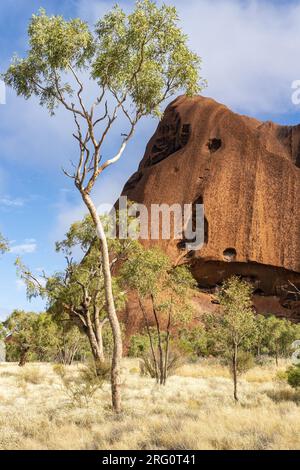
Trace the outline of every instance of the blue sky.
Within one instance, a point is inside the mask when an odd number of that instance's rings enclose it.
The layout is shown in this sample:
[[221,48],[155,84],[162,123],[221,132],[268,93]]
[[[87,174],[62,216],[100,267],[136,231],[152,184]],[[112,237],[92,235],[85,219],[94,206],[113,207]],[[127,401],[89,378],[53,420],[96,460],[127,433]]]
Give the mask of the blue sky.
[[[64,261],[54,250],[54,241],[62,238],[70,223],[83,215],[84,211],[79,195],[67,178],[61,173],[61,166],[73,157],[75,149],[72,137],[72,123],[70,117],[61,110],[54,119],[34,101],[25,101],[15,96],[14,92],[7,90],[7,105],[0,105],[0,230],[11,242],[11,252],[0,259],[0,318],[4,318],[14,307],[40,311],[45,305],[39,300],[28,303],[24,287],[16,277],[14,261],[18,253],[37,274],[41,268],[50,272],[60,269]],[[190,45],[203,59],[202,76],[208,80],[208,87],[205,94],[222,102],[238,112],[251,115],[263,120],[272,120],[285,124],[297,124],[300,120],[300,108],[291,103],[291,83],[300,77],[299,57],[300,47],[300,1],[174,0],[182,20],[182,25],[190,39]],[[10,58],[16,51],[21,56],[26,50],[26,27],[31,14],[43,6],[49,13],[62,14],[68,17],[81,17],[91,24],[116,2],[111,1],[83,0],[2,0],[0,4],[0,70],[4,71],[9,64]],[[157,124],[153,119],[145,119],[140,125],[122,160],[100,181],[95,191],[97,203],[114,201],[118,196],[124,183],[135,170],[142,156],[146,144]],[[127,10],[134,5],[134,1],[119,1]]]

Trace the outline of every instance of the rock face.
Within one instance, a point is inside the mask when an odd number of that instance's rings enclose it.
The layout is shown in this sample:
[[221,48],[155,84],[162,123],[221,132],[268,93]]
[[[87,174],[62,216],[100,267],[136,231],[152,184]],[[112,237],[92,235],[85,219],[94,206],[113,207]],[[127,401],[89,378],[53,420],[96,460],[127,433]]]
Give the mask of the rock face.
[[258,297],[265,297],[258,300],[258,305],[263,305],[264,310],[268,308],[267,297],[271,299],[269,308],[276,314],[300,320],[299,298],[287,293],[286,287],[290,281],[300,286],[300,126],[282,126],[239,115],[211,99],[202,97],[189,98],[182,95],[169,105],[155,133],[148,143],[145,154],[136,173],[126,183],[123,192],[129,199],[145,204],[149,209],[152,204],[190,204],[203,203],[205,215],[205,243],[201,249],[188,252],[184,240],[161,240],[143,243],[157,243],[177,262],[189,262],[201,289],[212,289],[230,275],[239,274],[253,283]]

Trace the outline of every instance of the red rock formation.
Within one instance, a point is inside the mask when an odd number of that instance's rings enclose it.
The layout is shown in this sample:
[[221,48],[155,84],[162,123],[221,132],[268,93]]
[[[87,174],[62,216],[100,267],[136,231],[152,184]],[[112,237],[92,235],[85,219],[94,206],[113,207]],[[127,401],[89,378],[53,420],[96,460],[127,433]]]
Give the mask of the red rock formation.
[[[193,272],[201,287],[213,287],[227,277],[235,273],[251,280],[255,286],[258,295],[276,296],[281,300],[277,308],[271,300],[273,313],[283,314],[294,319],[300,319],[299,303],[293,301],[287,302],[285,287],[289,280],[300,285],[300,126],[282,126],[269,122],[261,122],[255,119],[239,115],[211,99],[202,97],[189,98],[184,96],[178,98],[167,107],[163,118],[147,146],[146,151],[137,171],[126,184],[123,191],[131,200],[143,203],[149,208],[152,203],[182,204],[203,202],[205,214],[205,245],[199,250],[188,253],[182,240],[158,241],[159,245],[176,261],[191,263]],[[264,307],[269,308],[265,298]]]

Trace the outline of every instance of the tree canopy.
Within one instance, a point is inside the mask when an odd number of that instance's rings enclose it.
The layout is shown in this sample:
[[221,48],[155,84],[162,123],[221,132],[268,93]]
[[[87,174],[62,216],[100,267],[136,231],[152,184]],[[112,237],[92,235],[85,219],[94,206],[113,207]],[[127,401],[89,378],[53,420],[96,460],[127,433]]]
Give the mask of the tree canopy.
[[[187,38],[178,25],[178,15],[174,7],[164,5],[160,8],[150,0],[136,1],[136,7],[132,13],[128,15],[117,5],[96,24],[95,30],[91,31],[87,23],[79,19],[66,20],[61,16],[48,16],[43,8],[37,15],[33,15],[28,28],[29,50],[26,58],[14,57],[13,62],[4,76],[7,84],[14,87],[18,93],[28,99],[33,95],[39,97],[41,104],[47,106],[52,113],[56,107],[67,96],[71,97],[74,91],[71,81],[65,81],[64,73],[69,73],[76,81],[76,73],[88,68],[90,75],[98,84],[101,91],[110,91],[118,101],[124,102],[125,95],[134,102],[140,115],[159,114],[159,105],[166,98],[171,96],[182,88],[190,95],[198,93],[200,89],[198,72],[200,60],[196,54],[190,51],[187,45]],[[84,114],[83,109],[77,114]]]

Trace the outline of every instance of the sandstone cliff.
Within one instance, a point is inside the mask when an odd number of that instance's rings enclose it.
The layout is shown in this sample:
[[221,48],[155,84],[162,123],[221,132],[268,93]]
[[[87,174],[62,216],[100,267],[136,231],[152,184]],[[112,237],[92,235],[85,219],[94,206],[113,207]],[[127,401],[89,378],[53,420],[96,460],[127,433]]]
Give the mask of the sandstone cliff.
[[144,203],[148,208],[152,204],[203,203],[205,214],[205,244],[201,249],[193,252],[187,250],[185,240],[157,241],[175,261],[190,263],[200,288],[210,290],[231,274],[236,273],[252,282],[256,290],[256,303],[258,311],[268,311],[300,321],[300,308],[297,299],[287,293],[286,287],[289,280],[300,286],[300,126],[282,126],[239,115],[211,99],[202,97],[189,98],[183,96],[178,98],[168,106],[155,133],[148,143],[145,154],[136,173],[127,182],[123,191],[131,200]]

